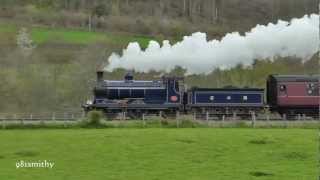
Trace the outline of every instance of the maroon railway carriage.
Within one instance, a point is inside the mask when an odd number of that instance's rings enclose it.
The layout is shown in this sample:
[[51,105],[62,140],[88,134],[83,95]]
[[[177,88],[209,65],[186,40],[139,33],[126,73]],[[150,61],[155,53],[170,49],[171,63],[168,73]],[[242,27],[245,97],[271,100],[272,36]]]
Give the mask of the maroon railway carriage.
[[319,81],[320,75],[270,75],[267,80],[267,100],[271,110],[280,113],[281,115],[286,114],[287,116],[291,116],[299,114],[304,114],[310,116],[317,117],[319,113],[319,101],[320,103],[319,88],[320,84]]

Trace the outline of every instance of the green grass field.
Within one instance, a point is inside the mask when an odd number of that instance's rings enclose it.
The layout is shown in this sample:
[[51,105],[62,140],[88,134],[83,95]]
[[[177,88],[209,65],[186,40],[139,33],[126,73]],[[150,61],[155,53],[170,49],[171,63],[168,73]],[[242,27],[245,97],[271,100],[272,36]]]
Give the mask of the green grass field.
[[[42,179],[90,179],[139,180],[143,179],[154,180],[204,180],[208,179],[227,180],[308,180],[317,179],[318,171],[318,151],[317,130],[291,129],[223,129],[198,128],[190,129],[163,129],[159,128],[137,129],[120,128],[118,129],[58,129],[8,130],[0,131],[1,150],[0,155],[0,179],[21,179],[25,180]],[[56,164],[53,169],[22,168],[16,169],[15,163],[20,160],[30,161],[47,160],[51,161]]]
[[[141,47],[145,48],[148,44],[152,37],[141,36],[129,34],[119,34],[107,32],[92,32],[81,30],[73,30],[69,29],[57,28],[34,27],[28,30],[31,35],[32,40],[37,44],[41,44],[53,42],[58,42],[68,44],[84,45],[92,43],[103,43],[119,45],[125,45],[131,42],[138,42]],[[0,43],[14,43],[19,30],[18,26],[5,24],[0,24]]]

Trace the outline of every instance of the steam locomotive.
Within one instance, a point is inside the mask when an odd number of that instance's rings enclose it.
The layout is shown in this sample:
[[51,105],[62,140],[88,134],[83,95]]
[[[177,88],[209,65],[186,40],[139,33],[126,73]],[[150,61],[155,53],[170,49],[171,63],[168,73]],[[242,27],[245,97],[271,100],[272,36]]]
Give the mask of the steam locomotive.
[[86,112],[90,111],[94,109],[103,111],[106,113],[111,113],[126,112],[130,115],[136,117],[144,113],[154,113],[161,112],[169,114],[177,112],[189,113],[192,112],[209,112],[219,116],[236,114],[240,117],[245,118],[252,113],[262,113],[266,110],[280,114],[294,116],[300,114],[316,117],[318,116],[320,99],[319,92],[320,82],[319,84],[320,75],[270,75],[266,82],[266,90],[255,88],[196,88],[186,89],[184,85],[184,80],[180,77],[169,77],[165,76],[158,80],[149,81],[135,80],[130,72],[125,75],[124,80],[104,80],[102,70],[97,73],[97,83],[94,89],[94,96],[93,101],[89,101],[82,106]]

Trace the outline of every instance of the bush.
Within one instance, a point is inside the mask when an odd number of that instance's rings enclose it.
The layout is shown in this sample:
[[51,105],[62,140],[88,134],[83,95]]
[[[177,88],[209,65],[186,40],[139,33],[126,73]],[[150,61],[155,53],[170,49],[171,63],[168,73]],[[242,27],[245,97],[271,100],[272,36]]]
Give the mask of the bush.
[[179,25],[181,24],[177,24],[173,26],[170,31],[171,31],[171,36],[172,36],[179,39],[185,34],[186,34],[184,30],[183,26]]
[[87,116],[87,120],[86,118],[83,123],[83,127],[99,127],[103,126],[102,121],[102,120],[104,116],[102,111],[92,110],[94,111],[90,111]]
[[197,127],[198,124],[195,122],[191,120],[187,119],[183,119],[181,122],[180,126],[184,128],[193,128]]
[[247,128],[251,126],[245,123],[247,122],[242,121],[238,121],[235,123],[235,127],[242,128]]
[[146,20],[141,19],[137,19],[135,25],[135,31],[136,33],[150,35],[151,29],[149,28],[151,28]]
[[166,119],[162,119],[164,120],[160,119],[161,125],[164,126],[168,126],[169,125],[169,121]]

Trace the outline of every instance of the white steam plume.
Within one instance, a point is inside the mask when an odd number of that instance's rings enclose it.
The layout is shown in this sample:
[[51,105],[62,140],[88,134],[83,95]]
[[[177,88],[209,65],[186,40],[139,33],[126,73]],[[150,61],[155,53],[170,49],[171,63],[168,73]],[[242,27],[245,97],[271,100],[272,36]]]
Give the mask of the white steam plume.
[[169,41],[165,40],[161,46],[155,41],[150,41],[148,47],[143,52],[137,42],[130,43],[121,56],[113,53],[109,58],[109,64],[104,70],[111,71],[116,68],[134,69],[140,72],[147,72],[151,70],[163,70],[168,72],[176,66],[180,66],[187,69],[188,74],[210,73],[215,68],[227,69],[235,66],[241,63],[247,66],[252,64],[255,59],[264,59],[279,56],[283,57],[288,56],[293,56],[304,59],[309,58],[318,51],[319,37],[319,15],[313,14],[309,16],[307,15],[299,19],[295,18],[289,22],[280,20],[275,24],[269,23],[267,26],[263,25],[258,25],[248,32],[243,36],[236,32],[227,34],[220,40],[215,40],[207,41],[205,33],[197,32],[189,36],[185,36],[182,41],[178,42],[174,45],[170,45]]

